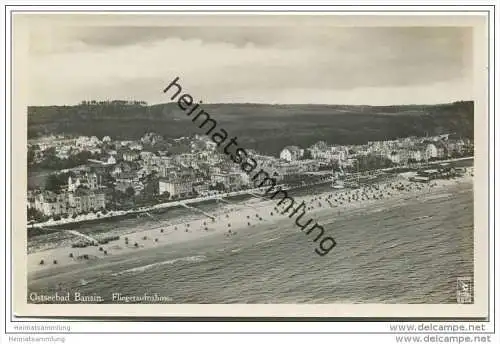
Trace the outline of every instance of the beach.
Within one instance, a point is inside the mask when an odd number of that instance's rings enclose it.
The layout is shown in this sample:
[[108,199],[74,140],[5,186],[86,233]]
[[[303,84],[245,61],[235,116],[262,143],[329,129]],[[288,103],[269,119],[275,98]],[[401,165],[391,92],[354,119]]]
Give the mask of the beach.
[[[281,213],[288,204],[278,205],[280,198],[268,199],[254,197],[240,202],[222,201],[217,204],[212,204],[208,211],[196,211],[180,215],[171,219],[168,213],[163,217],[156,214],[145,213],[141,215],[147,222],[138,227],[123,225],[123,221],[116,220],[116,228],[88,234],[78,228],[71,230],[63,230],[57,233],[59,246],[52,239],[51,244],[57,247],[46,249],[42,246],[33,248],[28,255],[28,272],[30,277],[47,276],[52,272],[63,271],[69,266],[91,267],[109,262],[119,262],[138,255],[145,251],[159,249],[169,250],[172,246],[186,242],[202,242],[208,239],[220,240],[224,241],[246,236],[250,233],[257,232],[268,226],[284,229],[291,232],[300,232],[300,228],[294,225],[295,220]],[[447,180],[435,180],[428,184],[419,184],[408,181],[408,174],[404,174],[386,182],[366,185],[359,189],[345,189],[339,190],[327,189],[320,193],[312,195],[302,192],[304,195],[294,196],[296,206],[304,200],[307,216],[321,223],[342,215],[380,211],[412,199],[421,201],[442,198],[450,195],[445,191],[453,186],[473,183],[469,169],[463,177]],[[108,237],[120,237],[116,240],[94,246],[75,248],[70,244],[83,240],[98,240]],[[310,240],[304,235],[304,246]]]
[[44,222],[33,223],[29,225],[32,228],[48,228],[63,227],[72,224],[97,221],[114,218],[125,217],[129,215],[140,214],[145,212],[178,207],[184,207],[201,202],[216,201],[226,197],[232,197],[245,195],[249,195],[255,192],[261,192],[266,188],[255,188],[246,190],[221,193],[223,192],[213,192],[213,194],[199,197],[175,201],[171,201],[149,206],[140,207],[135,209],[108,211],[104,213],[101,212],[84,214],[80,214],[73,218],[69,217],[56,220],[52,218]]
[[[29,258],[33,264],[28,276],[28,303],[31,294],[48,295],[80,292],[84,295],[99,295],[103,303],[124,303],[126,299],[114,300],[113,294],[134,299],[134,303],[372,303],[456,303],[455,287],[457,277],[473,276],[473,203],[472,178],[467,175],[461,178],[434,181],[435,185],[422,184],[420,190],[400,190],[387,198],[362,200],[331,207],[325,199],[334,194],[340,201],[357,190],[333,190],[328,186],[313,190],[303,190],[294,194],[297,203],[306,198],[314,208],[306,214],[321,224],[337,243],[328,255],[321,257],[315,253],[316,243],[296,226],[294,220],[273,215],[276,200],[243,199],[233,204],[209,204],[201,208],[210,213],[219,213],[222,218],[208,234],[198,229],[203,215],[183,210],[156,214],[156,220],[146,217],[81,225],[78,231],[128,232],[117,241],[109,244],[109,255],[105,256],[96,246],[87,248],[96,258],[87,261],[53,265],[49,260],[45,268],[38,267],[37,259]],[[164,230],[163,238],[160,231],[169,222],[182,221],[190,223],[190,232],[178,226],[178,234]],[[123,245],[125,235],[132,244],[132,235],[145,247],[113,249],[113,245]],[[34,253],[40,257],[68,251],[61,247],[55,251],[45,250]],[[159,295],[163,301],[147,301],[141,297],[145,295]],[[408,183],[404,175],[388,183]],[[228,235],[227,222],[237,234]],[[246,215],[255,218],[247,227]],[[170,244],[166,241],[170,237],[180,240]],[[242,206],[246,212],[230,210]],[[141,240],[145,233],[151,233],[147,240]],[[154,237],[161,239],[155,244]]]
[[[174,200],[149,206],[145,206],[134,209],[124,210],[116,210],[112,211],[83,214],[79,214],[75,218],[69,217],[56,220],[52,218],[44,222],[33,223],[29,224],[30,228],[49,228],[64,227],[68,225],[89,222],[99,221],[116,218],[125,217],[129,215],[140,214],[146,212],[178,207],[187,206],[191,204],[196,204],[202,202],[213,201],[217,201],[223,198],[251,195],[265,191],[268,187],[259,187],[256,188],[230,192],[220,192],[214,191],[209,195],[202,196],[194,198],[190,198],[182,200]],[[467,165],[471,161],[470,157],[456,159],[444,160],[440,163],[450,163],[459,164],[464,161]],[[386,172],[392,170],[392,168],[379,170]],[[407,177],[409,173],[402,173],[400,176]],[[46,172],[40,172],[39,174],[46,174]]]

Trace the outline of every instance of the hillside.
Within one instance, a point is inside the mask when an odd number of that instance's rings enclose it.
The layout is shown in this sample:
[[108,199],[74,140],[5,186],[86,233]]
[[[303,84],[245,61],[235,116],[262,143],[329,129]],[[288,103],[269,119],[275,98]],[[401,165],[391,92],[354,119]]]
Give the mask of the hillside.
[[[219,128],[223,128],[232,136],[237,136],[239,145],[274,154],[286,145],[293,144],[307,146],[321,140],[334,144],[362,144],[368,141],[381,140],[415,135],[422,136],[454,132],[460,136],[473,138],[474,118],[474,105],[472,101],[437,105],[377,106],[315,105],[220,104],[204,104],[203,109],[217,121]],[[156,132],[169,138],[192,135],[201,132],[175,103],[162,104],[149,106],[143,104],[127,105],[116,103],[105,104],[64,106],[28,107],[28,138],[52,133],[56,134],[93,135],[101,138],[106,135],[119,139],[138,139],[147,132]]]

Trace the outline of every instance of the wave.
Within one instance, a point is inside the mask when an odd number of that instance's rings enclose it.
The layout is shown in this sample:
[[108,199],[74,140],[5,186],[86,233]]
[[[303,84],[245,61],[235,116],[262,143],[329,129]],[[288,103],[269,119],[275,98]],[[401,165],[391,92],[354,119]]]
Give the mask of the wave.
[[[376,208],[370,209],[368,209],[364,212],[367,214],[373,214],[388,210],[389,208],[390,207],[385,207],[385,206],[383,207]],[[397,206],[399,206],[398,204]]]
[[197,256],[191,256],[180,258],[173,259],[155,263],[146,265],[125,270],[112,274],[112,276],[116,276],[128,273],[134,273],[143,272],[158,266],[166,265],[170,265],[174,264],[178,262],[200,262],[205,260],[207,256],[201,255]]
[[453,196],[453,194],[451,193],[445,193],[443,194],[431,195],[425,196],[424,195],[423,200],[431,200],[443,198],[449,198]]
[[421,220],[429,218],[431,218],[434,216],[430,215],[426,215],[424,216],[420,216],[413,219],[414,220]]
[[274,238],[273,238],[257,242],[256,245],[263,243],[266,243],[274,241],[280,238],[278,237]]
[[97,279],[87,280],[82,278],[78,283],[78,284],[80,287],[87,286],[87,285],[95,283],[95,282],[99,280]]

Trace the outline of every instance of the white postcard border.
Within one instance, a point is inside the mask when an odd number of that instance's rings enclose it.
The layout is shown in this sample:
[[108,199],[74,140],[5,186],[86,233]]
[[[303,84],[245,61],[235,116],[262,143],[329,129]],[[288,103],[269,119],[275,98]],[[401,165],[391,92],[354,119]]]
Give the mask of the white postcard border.
[[[402,311],[405,313],[410,314],[414,317],[423,317],[428,316],[431,314],[442,314],[444,312],[455,317],[459,317],[462,313],[465,316],[470,316],[470,311],[472,308],[467,305],[432,305],[433,309],[431,313],[430,309],[431,305],[363,305],[359,305],[358,310],[354,311],[350,310],[338,310],[334,316],[341,316],[345,317],[356,316],[361,316],[358,314],[366,314],[371,313],[373,317],[376,312],[379,316],[396,317],[401,316]],[[172,315],[170,311],[159,308],[165,308],[165,305],[143,305],[149,308],[144,312],[137,312],[138,305],[106,305],[105,308],[109,308],[109,312],[106,314],[102,313],[102,307],[92,307],[96,305],[84,305],[89,307],[83,312],[87,315],[92,317],[101,315],[114,316],[130,312],[132,314],[146,316],[151,316],[152,311],[157,314]],[[260,316],[265,313],[270,317],[283,315],[287,311],[285,308],[289,305],[284,305],[283,309],[280,309],[282,305],[248,305],[251,309],[251,313],[257,311]],[[307,309],[308,307],[301,308],[302,305],[294,305],[294,312],[299,311],[304,316],[324,316],[325,312],[331,311],[331,307],[341,306],[343,305],[326,305],[328,308],[318,307],[318,304],[312,307],[316,309]],[[217,313],[218,316],[228,316],[235,315],[235,305],[209,305],[212,309],[210,312],[211,314]],[[13,134],[17,133],[16,123],[10,123],[10,119],[7,115],[7,124],[6,128],[7,130],[11,124],[15,130],[12,133],[12,137],[9,137],[10,133],[6,130],[7,140],[11,139],[15,140],[12,147],[25,147],[25,141],[23,141],[24,145],[18,143],[21,138]],[[43,312],[47,315],[51,314],[55,316],[62,313],[68,314],[65,312],[61,312],[62,306],[76,307],[73,305],[45,305],[48,306],[56,306],[59,310],[55,309],[51,310],[47,306],[47,310]],[[198,305],[182,305],[183,308],[190,308],[193,306],[191,310],[187,311],[185,309],[186,315],[197,316],[201,316],[200,309],[196,309]],[[15,185],[17,184],[11,183],[13,200],[19,197],[24,197],[24,195],[19,196],[19,190]],[[187,332],[192,330],[191,326],[187,323],[174,325],[176,329],[184,328]],[[286,328],[287,328],[292,332],[297,330],[297,324],[287,324]],[[25,310],[30,311],[33,315],[40,311],[40,306],[37,306],[31,310],[27,308]],[[207,332],[211,332],[216,328],[215,324],[207,326]],[[16,150],[15,156],[17,160],[21,157],[25,156],[25,152],[18,155],[17,148]],[[481,110],[485,111],[486,106],[481,107],[477,107],[475,113],[478,114]],[[16,265],[15,275],[19,275],[23,272]],[[243,324],[243,326],[239,325],[238,328],[242,328],[255,327],[252,325]],[[122,327],[124,328],[131,329],[134,327],[133,323]],[[165,331],[165,324],[158,324],[161,326],[152,326],[155,327],[162,328],[162,331]],[[9,230],[6,230],[8,243],[11,239]],[[18,170],[14,170],[13,176],[19,177]],[[7,224],[12,220],[7,211]],[[10,249],[7,244],[8,248],[6,252],[8,257],[11,255]],[[493,110],[493,100],[491,96],[490,101],[491,110]],[[493,128],[490,126],[490,133],[492,139],[493,137]],[[477,127],[476,129],[475,137],[478,138],[482,136],[478,134]],[[109,330],[110,324],[117,324],[115,323],[107,323],[105,327]],[[489,242],[492,253],[493,251],[493,242]],[[263,326],[262,328],[268,327],[276,329],[276,325],[271,326]],[[490,158],[493,158],[493,151],[490,149]],[[6,170],[6,177],[9,177],[10,171]],[[6,291],[9,295],[11,291],[8,286]],[[17,283],[15,290],[20,290]],[[272,310],[264,310],[272,306]],[[114,307],[119,307],[119,310],[114,310]],[[144,328],[144,324],[141,324],[140,328]],[[9,159],[9,155],[7,155],[7,163]],[[331,329],[331,323],[327,327]],[[494,196],[490,194],[491,200]],[[482,271],[487,274],[489,271]],[[202,308],[206,308],[206,305],[203,305]],[[7,199],[9,199],[9,194],[7,194]],[[83,315],[80,311],[78,315]],[[77,326],[83,325],[87,323],[83,323]],[[490,83],[494,83],[493,82],[490,78]],[[17,106],[13,109],[19,109]],[[202,327],[201,324],[196,327]],[[14,207],[15,202],[11,205]],[[370,313],[369,307],[372,308]],[[8,98],[6,103],[8,106]],[[15,168],[15,164],[11,168]],[[494,225],[492,221],[490,225]],[[7,271],[9,274],[9,266]],[[23,297],[25,298],[25,294],[23,293]],[[307,307],[311,305],[303,305]],[[403,311],[401,306],[405,308]],[[249,311],[241,309],[245,312]],[[120,323],[124,325],[128,323]],[[394,308],[391,310],[387,308]],[[475,253],[479,253],[477,250]],[[441,308],[438,310],[435,308]],[[243,306],[248,306],[246,305],[240,305]],[[155,307],[158,308],[156,311]],[[77,307],[82,307],[82,305]]]

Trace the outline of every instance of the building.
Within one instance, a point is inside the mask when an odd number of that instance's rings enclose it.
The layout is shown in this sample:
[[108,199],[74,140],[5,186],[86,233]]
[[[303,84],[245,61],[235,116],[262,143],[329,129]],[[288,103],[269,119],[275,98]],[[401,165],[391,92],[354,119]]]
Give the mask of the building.
[[300,171],[300,173],[314,172],[318,171],[321,164],[321,162],[313,159],[310,159],[306,160],[302,160],[295,163],[299,165]]
[[442,159],[447,158],[448,156],[448,151],[447,146],[441,141],[439,141],[435,143],[435,144],[437,152],[437,158]]
[[154,153],[147,151],[142,151],[139,153],[141,160],[143,160],[145,161],[155,155]]
[[129,147],[131,150],[142,151],[143,147],[142,145],[136,142],[134,142],[130,144]]
[[435,144],[431,143],[430,143],[426,145],[425,154],[425,158],[428,160],[432,158],[437,158],[438,156],[438,150]]
[[112,155],[107,156],[109,157],[105,157],[100,160],[92,159],[88,159],[89,162],[95,163],[101,165],[107,166],[116,164],[117,162],[116,158]]
[[35,208],[35,202],[36,196],[32,190],[28,190],[27,195],[27,204],[28,208]]
[[301,149],[297,146],[287,146],[282,150],[280,154],[280,158],[287,161],[293,161],[298,160],[303,156],[304,152],[305,151]]
[[34,204],[34,208],[42,213],[47,216],[51,216],[67,214],[69,205],[67,196],[65,193],[59,194],[49,191],[45,191],[35,196]]
[[91,190],[79,188],[72,192],[68,193],[68,213],[77,214],[88,212],[92,212],[97,211],[105,208],[105,194],[102,192],[95,192]]
[[184,154],[179,154],[174,157],[173,160],[176,164],[186,167],[192,166],[196,165],[197,157],[195,154],[189,153],[182,153]]
[[90,144],[93,146],[95,146],[101,143],[101,142],[96,136],[92,136],[90,139]]
[[163,141],[163,137],[160,135],[156,133],[151,132],[146,134],[140,139],[143,144],[147,144],[154,145],[158,143],[159,142]]
[[411,161],[419,162],[423,160],[424,160],[424,158],[425,152],[423,152],[417,148],[413,148],[409,150],[409,159],[413,160]]
[[79,136],[76,140],[75,144],[79,147],[85,147],[90,146],[90,141],[89,137],[85,136]]
[[392,163],[396,164],[400,164],[402,159],[400,153],[397,151],[391,151],[387,156],[387,157]]
[[455,140],[453,141],[449,140],[448,142],[447,140],[447,151],[448,151],[450,155],[458,154],[459,155],[463,154],[465,145],[463,141],[464,140]]
[[310,148],[312,149],[309,149],[311,156],[312,159],[323,160],[331,161],[338,160],[339,160],[339,153],[332,150],[322,150],[314,148]]
[[165,165],[156,166],[158,167],[155,170],[158,172],[159,176],[165,178],[172,173],[176,171],[176,168],[172,166],[169,166],[165,164]]
[[102,142],[95,136],[89,137],[85,136],[81,136],[77,138],[75,142],[75,145],[82,148],[87,148],[94,147],[100,144]]
[[119,163],[110,168],[110,172],[111,176],[115,177],[121,174],[122,173],[128,173],[133,171],[134,169],[132,164],[128,162],[123,162],[123,161]]
[[231,189],[240,188],[245,186],[249,184],[249,178],[246,173],[238,172],[230,172],[228,173],[217,173],[211,175],[211,181],[213,185],[218,183],[222,183],[227,189]]
[[109,156],[105,163],[107,165],[113,165],[117,163],[115,162],[117,162],[115,157],[111,155],[112,156]]
[[281,163],[276,166],[276,170],[275,174],[277,175],[278,179],[287,179],[287,177],[295,175],[300,174],[303,172],[303,167],[299,164],[285,163]]
[[138,182],[139,180],[139,176],[135,173],[131,171],[129,172],[122,172],[118,174],[115,175],[115,179],[117,183],[127,183]]
[[58,146],[60,147],[56,147],[56,156],[60,159],[64,160],[69,158],[71,154],[72,150],[73,149],[69,146]]
[[139,159],[140,157],[139,153],[136,151],[127,151],[122,154],[123,161],[130,161],[128,162],[134,161]]
[[193,181],[177,179],[171,180],[159,179],[159,194],[161,195],[167,193],[170,195],[170,198],[179,197],[183,197],[189,195],[193,193]]
[[99,179],[96,173],[91,173],[85,172],[85,173],[81,175],[74,178],[73,179],[70,175],[68,178],[68,191],[70,192],[74,192],[77,188],[82,187],[92,190],[98,189],[100,184]]
[[197,183],[193,184],[193,189],[197,194],[201,195],[205,195],[209,193],[209,187],[208,183],[202,182],[195,182]]
[[214,142],[210,140],[206,140],[205,143],[205,148],[210,152],[212,152],[216,150],[217,148],[217,144]]

